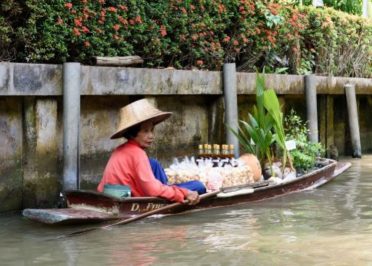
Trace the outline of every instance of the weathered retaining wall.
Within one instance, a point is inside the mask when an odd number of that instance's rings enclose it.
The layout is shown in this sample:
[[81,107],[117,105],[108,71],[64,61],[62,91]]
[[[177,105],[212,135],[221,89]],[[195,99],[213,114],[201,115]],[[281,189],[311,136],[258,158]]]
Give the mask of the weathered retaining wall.
[[[159,158],[166,166],[175,157],[193,154],[198,143],[223,143],[225,138],[224,123],[224,104],[221,72],[190,71],[82,66],[81,93],[80,140],[80,182],[82,188],[95,188],[100,178],[106,162],[113,148],[119,144],[120,140],[109,140],[110,135],[115,131],[118,109],[141,96],[150,97],[161,109],[173,112],[173,116],[156,127],[157,143],[150,151],[150,155]],[[21,209],[27,207],[46,207],[55,205],[61,187],[62,169],[63,110],[62,95],[62,65],[53,65],[0,63],[0,212]],[[317,77],[318,108],[320,139],[325,145],[336,144],[341,154],[349,155],[351,151],[346,104],[343,87],[348,82],[355,82],[359,108],[359,116],[362,147],[364,153],[372,152],[372,125],[370,118],[372,114],[372,81],[368,79],[354,79]],[[271,74],[266,76],[267,86],[275,88],[287,112],[293,107],[305,120],[306,112],[303,76]],[[255,73],[237,73],[237,79],[239,110],[239,118],[244,120],[255,101]]]

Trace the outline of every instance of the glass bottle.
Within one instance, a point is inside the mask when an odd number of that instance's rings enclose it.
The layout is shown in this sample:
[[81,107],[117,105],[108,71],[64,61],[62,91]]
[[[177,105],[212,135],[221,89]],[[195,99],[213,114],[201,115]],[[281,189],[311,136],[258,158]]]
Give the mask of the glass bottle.
[[222,144],[222,148],[220,157],[224,159],[224,158],[228,158],[229,151],[228,149],[228,145],[226,144]]
[[198,158],[204,158],[205,154],[204,151],[203,144],[199,144],[198,147]]
[[220,145],[218,144],[213,144],[213,157],[218,158],[220,158]]
[[229,145],[228,157],[230,158],[234,158],[234,145],[232,144]]
[[205,157],[211,157],[212,153],[211,145],[209,144],[204,144],[204,153]]

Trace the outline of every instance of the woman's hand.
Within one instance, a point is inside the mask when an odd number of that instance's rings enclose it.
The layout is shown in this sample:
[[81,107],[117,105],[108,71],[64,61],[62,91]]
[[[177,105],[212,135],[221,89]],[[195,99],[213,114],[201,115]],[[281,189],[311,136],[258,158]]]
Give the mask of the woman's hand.
[[186,200],[188,200],[188,204],[190,205],[194,205],[199,203],[200,199],[199,194],[197,192],[193,191],[189,191],[189,192],[186,197]]

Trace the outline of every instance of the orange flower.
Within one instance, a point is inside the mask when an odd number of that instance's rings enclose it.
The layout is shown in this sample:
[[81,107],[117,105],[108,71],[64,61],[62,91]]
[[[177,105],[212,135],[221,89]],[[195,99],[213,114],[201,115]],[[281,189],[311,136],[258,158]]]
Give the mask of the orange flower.
[[142,19],[141,16],[136,16],[134,20],[136,21],[134,22],[141,24],[142,23]]
[[269,3],[268,6],[268,8],[273,15],[277,15],[278,14],[278,10],[280,6],[279,4],[273,3]]
[[77,18],[75,18],[74,21],[75,26],[80,27],[82,26],[82,22],[81,19]]
[[74,27],[73,30],[73,34],[76,36],[80,36],[81,34],[79,30],[79,29]]
[[159,30],[162,37],[166,36],[167,34],[167,33],[166,29],[164,25],[161,25],[160,28],[160,30]]
[[122,18],[124,17],[118,16],[118,18],[119,22],[123,24],[123,25],[127,25],[128,23],[127,19]]
[[83,25],[82,30],[84,33],[89,33],[90,32],[88,28],[85,26],[84,27]]
[[268,39],[270,43],[275,44],[276,40],[276,38],[270,35],[268,35],[267,38]]
[[197,60],[196,63],[196,65],[200,66],[204,64],[203,60]]
[[218,12],[221,13],[225,12],[226,11],[226,7],[222,4],[219,4],[218,7]]
[[84,46],[86,47],[90,47],[90,42],[88,41],[84,41]]
[[234,40],[233,43],[233,45],[238,46],[239,44],[238,40]]
[[111,6],[106,9],[109,11],[115,13],[117,12],[117,9],[115,7]]
[[57,25],[62,25],[63,23],[63,21],[59,16],[56,22]]
[[114,30],[117,31],[120,29],[120,25],[119,24],[115,24],[113,27]]
[[239,13],[244,14],[242,15],[246,14],[245,7],[243,6],[239,6]]
[[65,6],[66,8],[71,9],[73,5],[72,3],[66,3]]
[[228,36],[226,36],[223,40],[223,42],[227,42],[226,43],[230,41],[230,37]]
[[119,8],[124,11],[128,11],[128,10],[127,6],[123,5],[118,5]]

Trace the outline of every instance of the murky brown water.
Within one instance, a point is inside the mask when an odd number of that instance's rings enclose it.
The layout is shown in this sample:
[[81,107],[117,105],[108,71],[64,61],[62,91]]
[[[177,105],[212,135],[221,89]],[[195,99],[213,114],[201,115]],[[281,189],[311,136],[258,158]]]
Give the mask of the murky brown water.
[[66,239],[55,239],[59,235],[80,229],[83,227],[48,227],[25,220],[18,215],[4,217],[0,217],[0,265],[271,265],[372,265],[372,156],[364,156],[362,160],[352,160],[353,165],[351,169],[330,183],[318,189],[294,194],[258,203],[243,205],[231,209],[223,208],[177,216],[158,218],[151,218],[131,224],[115,227],[109,230],[101,230]]

